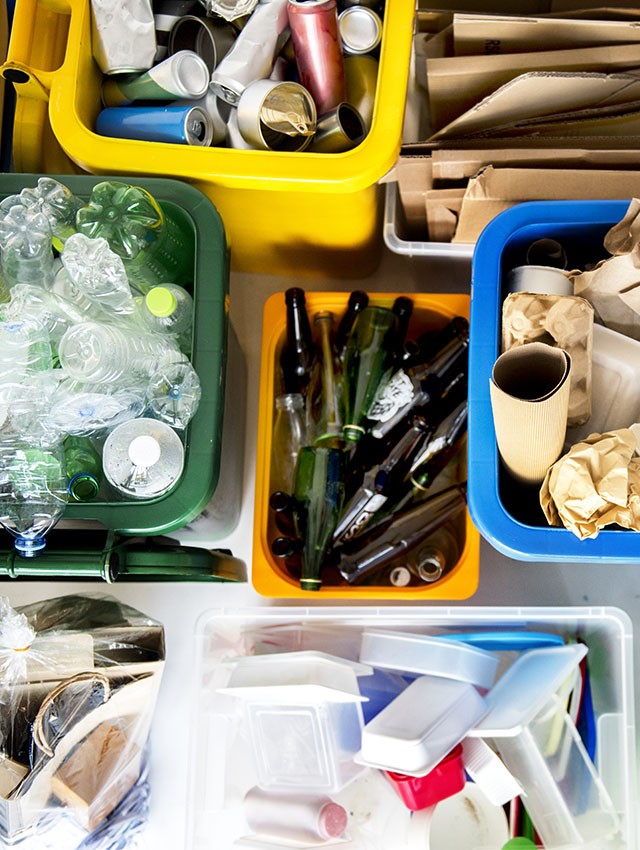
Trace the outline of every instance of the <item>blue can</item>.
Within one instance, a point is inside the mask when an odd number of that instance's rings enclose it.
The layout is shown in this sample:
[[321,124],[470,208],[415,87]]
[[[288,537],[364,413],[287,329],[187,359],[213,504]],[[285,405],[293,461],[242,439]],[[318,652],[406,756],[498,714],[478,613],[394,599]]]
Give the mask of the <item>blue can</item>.
[[96,124],[96,130],[99,135],[127,139],[131,139],[202,146],[209,146],[213,138],[213,125],[210,116],[199,107],[187,105],[171,105],[167,106],[134,106],[105,108],[99,113]]

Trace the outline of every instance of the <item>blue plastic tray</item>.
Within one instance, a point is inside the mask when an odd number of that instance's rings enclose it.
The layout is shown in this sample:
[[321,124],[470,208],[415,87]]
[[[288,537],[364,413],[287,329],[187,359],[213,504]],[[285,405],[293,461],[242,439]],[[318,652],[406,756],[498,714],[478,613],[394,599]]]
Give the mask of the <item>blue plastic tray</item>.
[[625,215],[629,200],[614,201],[558,201],[522,203],[498,215],[484,230],[477,242],[472,261],[472,291],[470,315],[468,459],[468,497],[470,514],[480,533],[500,552],[517,560],[555,562],[564,561],[631,562],[640,560],[640,533],[621,530],[603,530],[595,539],[581,540],[564,528],[548,527],[540,510],[538,519],[532,519],[535,513],[532,508],[539,489],[514,488],[501,473],[490,402],[489,387],[493,365],[499,353],[502,302],[506,294],[502,279],[510,268],[523,262],[523,251],[534,240],[545,237],[557,239],[565,246],[569,255],[569,267],[577,268],[579,260],[586,256],[594,261],[608,256],[602,244],[605,233]]

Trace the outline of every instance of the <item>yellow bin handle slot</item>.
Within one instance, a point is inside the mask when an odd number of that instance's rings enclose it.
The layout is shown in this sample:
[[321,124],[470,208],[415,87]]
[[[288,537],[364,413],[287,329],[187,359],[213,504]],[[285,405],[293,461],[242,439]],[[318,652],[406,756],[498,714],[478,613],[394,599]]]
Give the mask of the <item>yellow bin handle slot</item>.
[[63,0],[16,0],[6,62],[0,67],[0,72],[5,79],[14,82],[18,94],[42,100],[48,100],[53,78],[65,60],[71,22],[72,7]]

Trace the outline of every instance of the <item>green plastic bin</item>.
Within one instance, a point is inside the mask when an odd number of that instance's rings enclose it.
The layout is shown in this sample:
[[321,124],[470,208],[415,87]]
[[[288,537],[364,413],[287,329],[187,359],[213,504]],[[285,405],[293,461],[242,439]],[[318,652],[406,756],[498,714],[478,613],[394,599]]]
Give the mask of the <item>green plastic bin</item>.
[[[193,231],[195,250],[193,285],[194,311],[192,363],[200,378],[202,394],[198,410],[185,431],[185,461],[183,473],[177,485],[167,494],[151,500],[123,500],[69,503],[62,519],[72,521],[85,520],[98,521],[105,529],[127,535],[159,535],[183,527],[202,512],[214,494],[220,474],[227,355],[229,263],[224,228],[217,210],[201,192],[188,184],[172,179],[60,175],[56,177],[79,197],[87,199],[94,185],[106,179],[115,180],[143,187],[174,217],[180,217]],[[0,179],[0,200],[38,182],[40,174],[1,174]]]

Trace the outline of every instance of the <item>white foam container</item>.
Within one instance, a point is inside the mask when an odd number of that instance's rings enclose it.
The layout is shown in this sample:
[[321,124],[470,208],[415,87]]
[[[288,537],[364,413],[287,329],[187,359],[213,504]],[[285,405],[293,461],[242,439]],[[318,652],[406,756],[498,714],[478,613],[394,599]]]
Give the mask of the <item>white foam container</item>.
[[[228,660],[257,652],[326,651],[328,647],[313,642],[324,634],[339,634],[347,647],[356,645],[364,629],[404,629],[423,634],[446,634],[447,630],[518,629],[558,633],[566,640],[583,640],[589,647],[588,657],[598,737],[596,765],[622,823],[624,850],[640,850],[636,804],[636,748],[633,698],[632,623],[623,611],[609,607],[431,607],[266,607],[208,610],[198,620],[195,636],[196,677],[192,699],[193,710],[186,800],[187,814],[186,850],[224,850],[249,845],[243,839],[248,832],[241,810],[241,798],[257,781],[246,727],[229,715],[230,696],[215,693],[229,678]],[[409,847],[410,814],[382,774],[369,768],[333,798],[349,807],[349,841],[336,845],[347,850],[402,850]]]

